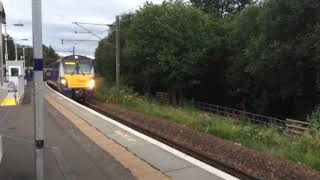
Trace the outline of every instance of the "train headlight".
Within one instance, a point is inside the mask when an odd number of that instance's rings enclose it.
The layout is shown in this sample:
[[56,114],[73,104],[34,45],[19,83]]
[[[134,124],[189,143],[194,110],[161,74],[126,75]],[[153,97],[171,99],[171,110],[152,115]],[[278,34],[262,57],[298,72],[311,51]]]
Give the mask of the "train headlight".
[[93,79],[91,79],[88,84],[88,86],[91,90],[92,89],[95,87],[95,80]]
[[65,79],[61,79],[61,81],[60,81],[63,86],[67,86],[67,80]]

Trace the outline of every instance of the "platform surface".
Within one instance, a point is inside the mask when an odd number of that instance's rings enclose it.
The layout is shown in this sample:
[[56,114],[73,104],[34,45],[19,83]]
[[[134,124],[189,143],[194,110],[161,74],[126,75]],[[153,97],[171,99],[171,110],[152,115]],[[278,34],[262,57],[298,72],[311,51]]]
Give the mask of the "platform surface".
[[[111,179],[136,179],[128,169],[124,167],[110,155],[106,153],[88,138],[55,109],[45,101],[45,136],[46,140],[45,157],[45,173],[46,179],[58,180],[69,179],[89,180],[90,179],[100,180]],[[0,165],[0,180],[34,180],[34,153],[33,138],[34,134],[33,127],[33,109],[32,98],[26,96],[31,96],[32,87],[27,87],[25,100],[20,106],[4,108],[0,108],[0,135],[2,138],[3,154],[2,161]]]
[[[93,111],[73,101],[62,96],[45,85],[44,92],[45,104],[44,112],[45,124],[45,173],[46,179],[55,180],[65,179],[72,180],[76,179],[83,180],[122,179],[126,180],[135,179],[166,180],[168,179],[187,180],[185,179],[206,180],[235,179],[235,178],[200,162],[155,140],[133,130],[111,119]],[[33,95],[32,82],[25,88],[26,94],[23,101],[19,106],[0,108],[0,133],[3,150],[3,155],[0,166],[0,179],[17,180],[31,180],[35,179],[34,160],[34,144],[33,139],[34,135],[33,102],[32,93]]]

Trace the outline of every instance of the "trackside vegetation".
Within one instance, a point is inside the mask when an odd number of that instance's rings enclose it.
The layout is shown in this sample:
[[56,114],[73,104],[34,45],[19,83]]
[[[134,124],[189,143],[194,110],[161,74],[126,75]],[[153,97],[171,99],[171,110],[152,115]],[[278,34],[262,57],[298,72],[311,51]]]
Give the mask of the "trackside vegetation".
[[[153,93],[157,91],[169,93],[172,105],[181,102],[183,98],[195,99],[210,103],[281,118],[305,119],[319,101],[320,65],[320,0],[194,0],[187,1],[177,0],[167,0],[160,4],[147,3],[136,11],[121,16],[121,74],[123,79],[139,93]],[[102,76],[114,78],[115,62],[115,29],[112,28],[109,35],[100,42],[95,54],[98,70]]]
[[[266,151],[292,161],[320,170],[320,134],[319,130],[320,108],[314,109],[320,100],[320,0],[192,0],[188,1],[178,0],[166,0],[160,4],[146,3],[136,11],[121,16],[120,40],[121,44],[121,105],[129,109],[176,122],[183,125],[242,145],[253,149]],[[301,136],[290,136],[274,127],[266,127],[253,124],[244,119],[238,120],[200,111],[190,103],[185,103],[192,99],[280,118],[306,119],[314,125],[308,134]],[[115,103],[115,88],[113,84],[115,80],[115,30],[113,26],[108,36],[101,40],[95,53],[96,61],[96,68],[101,77],[98,78],[95,98],[105,102]],[[170,106],[159,103],[150,95],[157,92],[168,92],[170,101]]]
[[[253,124],[245,120],[237,120],[201,111],[197,109],[190,103],[184,103],[178,106],[168,106],[160,103],[150,96],[142,96],[132,90],[132,88],[122,86],[121,91],[121,103],[120,105],[131,110],[172,121],[196,130],[216,136],[242,145],[252,149],[266,151],[292,161],[320,170],[320,133],[318,127],[314,127],[311,132],[302,136],[290,136],[284,132],[280,131],[275,127],[265,127]],[[95,94],[95,98],[101,101],[111,103],[116,103],[116,93],[114,83],[107,81],[100,77],[101,78],[97,78],[97,85]],[[314,118],[318,118],[320,112],[318,108],[314,113],[309,116],[309,120],[312,122]]]

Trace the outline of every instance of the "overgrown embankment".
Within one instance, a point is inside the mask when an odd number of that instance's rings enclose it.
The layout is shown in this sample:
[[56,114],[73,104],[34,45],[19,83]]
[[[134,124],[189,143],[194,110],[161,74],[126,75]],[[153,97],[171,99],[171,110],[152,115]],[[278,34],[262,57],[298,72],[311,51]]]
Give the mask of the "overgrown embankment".
[[[120,34],[121,48],[121,75],[130,85],[140,92],[168,91],[171,102],[179,101],[181,96],[192,98],[210,103],[273,116],[280,118],[289,118],[302,119],[311,112],[315,105],[319,103],[320,80],[319,76],[320,66],[319,54],[320,50],[320,0],[234,0],[230,1],[220,0],[172,0],[168,0],[160,4],[147,3],[135,12],[122,15],[120,19],[121,29]],[[96,69],[103,77],[115,79],[115,41],[116,29],[112,27],[107,37],[101,40],[95,54]]]
[[[250,123],[245,120],[237,120],[213,114],[200,111],[191,104],[186,103],[180,106],[169,106],[158,103],[154,98],[150,97],[140,96],[129,88],[121,87],[121,101],[120,105],[129,109],[153,116],[172,121],[187,127],[231,141],[252,149],[269,152],[280,157],[311,167],[317,170],[320,170],[320,132],[314,129],[309,133],[302,136],[293,137],[283,132],[278,131],[275,127],[265,127]],[[115,88],[112,83],[105,82],[102,78],[97,78],[97,86],[95,94],[95,98],[101,101],[109,103],[116,103]],[[309,118],[317,117],[315,114]]]

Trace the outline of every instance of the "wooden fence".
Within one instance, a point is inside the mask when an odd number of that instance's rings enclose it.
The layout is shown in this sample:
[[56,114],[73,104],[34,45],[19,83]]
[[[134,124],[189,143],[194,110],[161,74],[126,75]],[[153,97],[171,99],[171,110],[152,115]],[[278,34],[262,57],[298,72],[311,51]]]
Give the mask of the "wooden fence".
[[295,135],[302,135],[308,132],[311,125],[310,123],[291,119],[286,119],[286,129],[288,133]]
[[167,93],[160,92],[156,92],[156,98],[157,98],[159,102],[166,104],[169,104],[169,94]]

